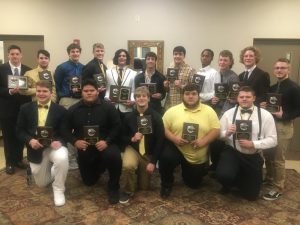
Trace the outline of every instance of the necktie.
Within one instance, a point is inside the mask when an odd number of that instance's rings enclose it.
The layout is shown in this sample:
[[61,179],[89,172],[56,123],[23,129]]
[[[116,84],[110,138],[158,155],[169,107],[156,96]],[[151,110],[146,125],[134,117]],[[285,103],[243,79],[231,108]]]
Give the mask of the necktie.
[[252,109],[241,109],[241,112],[242,114],[247,113],[251,114],[252,113]]
[[248,79],[249,71],[247,71],[249,70],[245,71],[244,76],[244,81],[247,81]]
[[[139,151],[142,156],[145,154],[145,143],[144,136],[143,134],[141,141],[140,139],[139,147]],[[140,114],[140,116],[143,116],[143,114]]]
[[19,72],[18,68],[14,68],[14,74],[15,76],[19,76]]
[[276,90],[276,93],[279,93],[280,89],[280,82],[278,82]]
[[123,78],[123,69],[121,68],[119,69],[118,80],[118,85],[121,86]]
[[103,68],[103,63],[100,63],[100,68],[103,74],[105,74],[104,67]]

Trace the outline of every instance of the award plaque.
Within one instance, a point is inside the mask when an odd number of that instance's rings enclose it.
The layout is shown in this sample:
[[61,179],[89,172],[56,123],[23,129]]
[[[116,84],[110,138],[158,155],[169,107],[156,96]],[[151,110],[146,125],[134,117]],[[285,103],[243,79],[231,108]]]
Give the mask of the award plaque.
[[105,77],[103,73],[99,74],[94,74],[93,76],[97,83],[99,87],[106,87],[106,81]]
[[202,88],[204,83],[205,77],[204,75],[196,74],[195,73],[192,77],[191,82],[192,84],[196,84],[199,88],[199,92],[201,92]]
[[120,89],[118,85],[111,85],[110,88],[110,92],[109,97],[112,102],[117,102],[119,101],[119,97]]
[[99,140],[99,127],[98,125],[94,125],[92,126],[86,126],[82,127],[84,128],[84,140],[90,144],[91,145],[95,145]]
[[267,110],[272,113],[280,111],[280,110],[282,95],[278,93],[267,93],[267,103],[266,110]]
[[45,70],[41,72],[39,72],[39,79],[42,80],[48,81],[52,83],[52,76],[50,71],[46,70]]
[[199,124],[189,123],[184,123],[183,125],[182,138],[188,141],[189,142],[191,142],[197,139],[198,137],[199,128]]
[[216,83],[214,84],[215,92],[215,96],[219,98],[221,100],[225,100],[227,99],[228,91],[228,85],[225,83]]
[[241,83],[239,82],[233,82],[229,84],[228,95],[228,97],[232,99],[236,99],[238,95],[240,87],[241,87]]
[[252,140],[252,120],[236,120],[236,139],[239,140]]
[[142,133],[143,134],[151,134],[152,132],[152,122],[151,115],[147,115],[143,116],[138,116],[137,118],[138,132]]
[[40,143],[41,144],[45,147],[49,147],[50,146],[53,139],[53,129],[52,127],[44,126],[41,126],[37,127],[37,138]]
[[114,85],[111,85],[110,88],[110,93],[109,97],[112,102],[125,102],[129,100],[130,100],[131,94],[131,89],[130,87]]
[[76,76],[72,76],[70,79],[69,86],[70,86],[70,90],[72,90],[74,88],[81,89],[81,78]]
[[172,83],[176,80],[178,80],[179,72],[179,70],[174,68],[169,68],[167,69],[167,73],[166,77],[168,81]]
[[8,88],[11,89],[17,88],[25,90],[26,89],[28,89],[28,85],[27,78],[26,76],[20,76],[8,75]]
[[157,93],[156,83],[140,83],[140,86],[146,86],[148,88],[150,95],[152,95],[156,93]]
[[125,102],[129,100],[130,100],[131,93],[131,89],[130,87],[122,86],[121,85],[120,90],[119,102]]

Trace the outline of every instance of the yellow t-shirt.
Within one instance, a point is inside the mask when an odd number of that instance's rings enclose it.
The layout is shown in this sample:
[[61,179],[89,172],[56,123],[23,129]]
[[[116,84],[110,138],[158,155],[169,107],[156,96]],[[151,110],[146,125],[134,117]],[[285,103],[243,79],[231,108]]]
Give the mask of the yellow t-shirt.
[[[175,106],[166,111],[163,117],[164,126],[170,130],[174,135],[178,136],[182,136],[183,123],[192,123],[199,124],[198,138],[203,138],[210,130],[215,128],[218,129],[220,128],[220,124],[217,115],[213,109],[209,106],[200,103],[198,107],[192,110],[185,107],[183,103]],[[187,144],[182,146],[175,146],[180,150],[187,161],[194,164],[200,164],[204,163],[208,161],[208,146],[201,148],[194,149],[191,144]]]

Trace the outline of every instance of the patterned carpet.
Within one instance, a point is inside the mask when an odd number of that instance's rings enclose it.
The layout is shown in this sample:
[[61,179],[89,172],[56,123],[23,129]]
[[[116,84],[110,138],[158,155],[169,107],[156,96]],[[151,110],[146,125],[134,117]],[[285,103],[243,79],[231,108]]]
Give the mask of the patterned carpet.
[[0,224],[9,225],[32,225],[37,224],[50,225],[68,225],[72,224],[81,225],[101,225],[114,224],[121,225],[125,224],[142,225],[152,224],[163,225],[193,225],[216,224],[228,225],[233,224],[254,225],[289,225],[300,224],[300,175],[293,170],[287,170],[286,192],[279,200],[271,202],[262,200],[251,202],[242,199],[235,195],[231,194],[225,196],[218,193],[220,186],[215,180],[208,177],[204,180],[203,186],[195,191],[184,186],[178,173],[171,197],[167,200],[162,200],[159,195],[159,177],[156,173],[153,180],[153,190],[149,191],[138,192],[130,202],[124,205],[120,204],[112,206],[108,204],[104,187],[108,176],[104,176],[95,187],[86,187],[82,185],[78,170],[73,170],[68,174],[66,195],[67,203],[62,207],[54,207],[52,189],[49,187],[42,189],[35,186],[27,187],[24,172],[19,170],[14,176],[7,176],[4,171],[0,172]]

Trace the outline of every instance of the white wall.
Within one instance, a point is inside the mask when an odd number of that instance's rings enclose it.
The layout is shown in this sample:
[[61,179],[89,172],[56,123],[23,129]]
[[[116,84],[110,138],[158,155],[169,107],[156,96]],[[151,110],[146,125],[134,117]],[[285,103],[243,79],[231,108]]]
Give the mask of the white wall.
[[[299,19],[300,0],[255,0],[249,1],[229,0],[113,0],[4,0],[0,0],[0,34],[45,35],[45,48],[51,52],[52,68],[67,59],[66,47],[75,37],[80,39],[83,50],[81,59],[82,63],[86,63],[92,58],[91,49],[93,43],[102,42],[106,48],[106,62],[113,57],[115,51],[120,48],[127,48],[127,40],[165,40],[165,68],[172,59],[172,49],[177,45],[182,45],[186,47],[187,51],[186,61],[197,69],[200,65],[199,54],[204,47],[214,49],[216,56],[220,50],[229,49],[234,53],[236,63],[233,69],[240,73],[242,67],[238,60],[238,55],[241,49],[253,43],[253,38],[300,38]],[[217,66],[216,59],[212,65]]]

